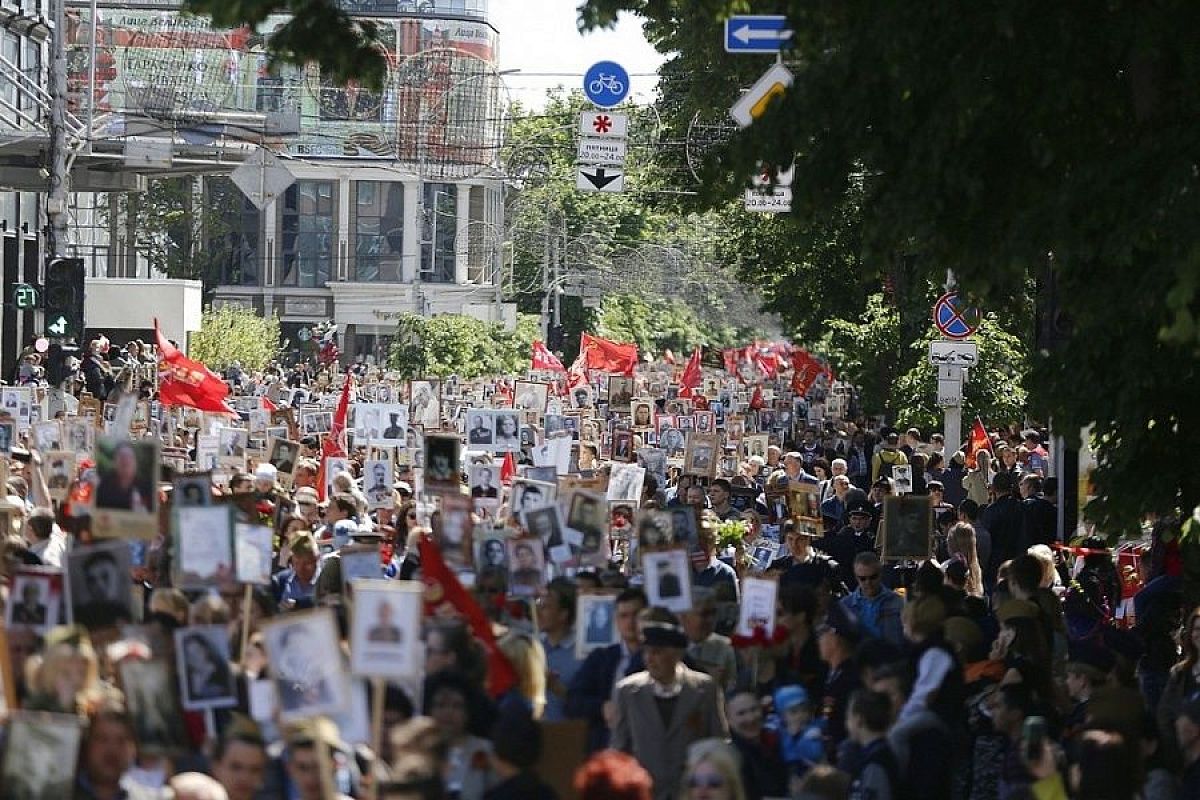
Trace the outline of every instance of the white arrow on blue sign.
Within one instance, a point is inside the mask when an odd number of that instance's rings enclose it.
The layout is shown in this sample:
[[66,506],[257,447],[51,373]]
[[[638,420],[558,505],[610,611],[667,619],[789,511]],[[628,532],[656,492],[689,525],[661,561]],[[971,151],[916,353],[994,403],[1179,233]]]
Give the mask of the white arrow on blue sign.
[[789,46],[794,32],[788,29],[787,17],[780,15],[735,15],[726,19],[724,28],[725,38],[725,51],[733,53],[775,53]]

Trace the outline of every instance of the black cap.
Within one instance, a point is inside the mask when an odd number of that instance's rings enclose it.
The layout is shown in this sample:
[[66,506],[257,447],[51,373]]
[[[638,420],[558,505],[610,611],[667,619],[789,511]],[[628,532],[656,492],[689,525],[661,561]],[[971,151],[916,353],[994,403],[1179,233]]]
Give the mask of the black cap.
[[644,645],[650,646],[686,649],[688,645],[688,640],[680,624],[665,622],[652,622],[648,621],[641,624],[641,640]]
[[871,509],[863,505],[857,505],[857,506],[850,508],[848,512],[849,516],[863,516],[872,517],[873,513]]

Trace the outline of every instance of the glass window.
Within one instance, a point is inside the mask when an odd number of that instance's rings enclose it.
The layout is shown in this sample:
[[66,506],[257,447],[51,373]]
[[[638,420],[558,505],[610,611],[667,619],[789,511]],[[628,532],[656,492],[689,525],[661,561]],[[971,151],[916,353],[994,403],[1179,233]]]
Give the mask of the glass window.
[[336,235],[336,205],[335,200],[336,184],[331,181],[304,180],[293,183],[284,193],[280,219],[280,234],[279,247],[281,266],[279,284],[304,288],[321,288],[331,280]]
[[403,184],[372,181],[356,181],[355,186],[355,201],[352,211],[351,227],[354,233],[352,279],[361,282],[399,283],[402,279],[403,223]]
[[[10,108],[18,107],[18,87],[17,82],[8,78],[2,78],[0,82],[0,91],[6,103],[0,106],[0,117],[14,127],[20,127],[15,114]],[[0,45],[0,55],[11,64],[19,68],[21,43],[20,36],[12,31],[5,30]]]
[[426,282],[449,283],[454,281],[455,269],[455,255],[454,248],[456,232],[457,198],[457,185],[445,183],[426,183],[423,187],[423,202],[420,218],[421,240],[421,279]]
[[207,250],[214,263],[213,268],[221,285],[240,286],[259,285],[260,235],[260,211],[228,177],[212,176],[205,178],[206,205],[216,211],[206,236]]
[[[41,77],[41,63],[42,45],[35,38],[25,36],[23,60],[20,66],[23,75],[31,81],[33,85],[41,86],[45,84]],[[26,109],[36,109],[36,104],[28,89],[22,89],[22,101],[21,108]],[[37,113],[29,115],[36,117]]]

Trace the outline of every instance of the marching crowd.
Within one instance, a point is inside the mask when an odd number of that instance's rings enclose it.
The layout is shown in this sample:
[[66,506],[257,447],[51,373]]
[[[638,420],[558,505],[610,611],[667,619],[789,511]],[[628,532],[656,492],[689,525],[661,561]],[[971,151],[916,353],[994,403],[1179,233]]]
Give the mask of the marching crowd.
[[[824,382],[797,384],[787,368],[751,379],[707,366],[700,381],[665,363],[574,377],[558,372],[470,381],[404,381],[365,364],[226,372],[228,414],[167,403],[147,346],[117,351],[98,341],[87,349],[78,386],[97,404],[50,410],[31,358],[16,382],[38,411],[15,419],[3,508],[0,727],[5,742],[0,797],[259,799],[263,798],[752,800],[756,798],[1142,800],[1200,799],[1200,611],[1184,608],[1178,519],[1153,520],[1137,570],[1121,571],[1104,536],[1063,541],[1043,429],[980,428],[964,446],[855,415]],[[80,420],[90,428],[67,480],[52,488],[50,465]],[[198,509],[228,509],[231,558],[214,555],[211,575],[200,567],[219,533]],[[249,578],[254,530],[264,530],[262,581]],[[132,535],[113,511],[154,517],[147,535]],[[157,474],[137,486],[150,440]],[[147,409],[121,416],[122,396]]]

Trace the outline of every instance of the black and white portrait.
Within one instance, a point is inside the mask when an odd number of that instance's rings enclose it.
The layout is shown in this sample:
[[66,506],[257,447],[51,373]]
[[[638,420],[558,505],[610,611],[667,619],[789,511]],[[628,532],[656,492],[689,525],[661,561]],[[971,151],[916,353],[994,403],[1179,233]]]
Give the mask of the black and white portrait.
[[469,409],[466,416],[467,424],[466,438],[469,449],[490,449],[494,442],[495,428],[491,409]]
[[610,411],[618,413],[629,413],[634,392],[634,379],[630,377],[618,376],[610,376],[608,380],[608,406]]
[[593,407],[593,397],[591,385],[583,384],[572,388],[569,394],[572,408],[579,409],[589,409]]
[[691,610],[692,604],[689,564],[686,551],[682,549],[642,554],[642,558],[645,577],[645,586],[651,606],[661,606],[676,613],[680,613]]
[[299,459],[300,443],[281,439],[269,439],[268,462],[275,466],[277,471],[277,481],[284,489],[291,489],[294,473]]
[[77,546],[69,553],[67,563],[67,585],[74,621],[89,628],[113,626],[132,621],[131,548],[126,540],[113,540],[85,546]]
[[595,553],[601,548],[608,525],[608,506],[604,497],[597,493],[578,490],[571,497],[566,526],[580,534],[581,539],[580,550],[585,554]]
[[415,380],[410,382],[409,420],[411,424],[421,426],[426,429],[439,429],[441,424],[440,385],[437,381]]
[[186,710],[234,707],[237,703],[237,687],[230,659],[230,641],[228,627],[221,625],[205,625],[181,628],[174,631],[177,673],[179,680],[181,703]]
[[576,638],[576,657],[583,658],[593,650],[605,647],[618,641],[615,623],[616,600],[613,594],[579,594],[577,601]]
[[556,485],[546,482],[535,481],[522,478],[514,480],[511,490],[510,503],[510,511],[513,517],[519,521],[521,516],[528,511],[544,507],[555,501],[557,489]]
[[206,472],[177,477],[173,482],[172,497],[172,503],[174,507],[191,507],[212,505],[211,473]]
[[4,797],[22,800],[40,800],[44,798],[69,798],[75,793],[74,780],[82,734],[82,723],[79,717],[65,714],[17,713],[9,722],[3,767],[0,771],[0,782]]
[[475,565],[477,573],[486,570],[507,570],[507,555],[504,539],[498,536],[478,537],[475,542]]
[[459,475],[459,440],[457,436],[431,434],[425,437],[425,464],[424,481],[426,490],[434,492],[457,490],[460,484]]
[[674,542],[672,512],[657,510],[643,510],[637,513],[636,524],[637,540],[640,548],[644,551],[660,550],[670,547]]
[[645,473],[645,469],[635,464],[629,464],[613,463],[607,490],[607,499],[612,500],[619,500],[637,504],[640,500]]
[[363,462],[363,487],[367,500],[369,509],[373,510],[394,507],[394,471],[390,459],[368,459]]
[[286,721],[339,712],[348,703],[348,684],[340,650],[333,645],[339,640],[336,624],[331,609],[288,614],[264,625],[263,631],[266,648],[273,669],[272,674],[281,718]]
[[491,464],[474,464],[470,466],[469,481],[470,489],[472,498],[481,499],[497,499],[499,495],[500,484],[498,466]]
[[534,538],[508,539],[506,543],[509,571],[509,594],[519,597],[533,597],[544,583],[545,573],[545,560],[542,540]]
[[120,687],[123,691],[132,717],[139,747],[149,752],[160,752],[180,750],[189,745],[186,728],[180,708],[177,684],[172,679],[172,670],[164,660],[125,659],[119,666]]
[[522,519],[523,526],[528,535],[537,537],[541,540],[553,559],[558,560],[554,550],[564,548],[566,544],[564,538],[560,507],[556,503],[544,507],[523,512]]
[[536,412],[540,414],[545,411],[549,390],[548,384],[528,381],[516,381],[514,385],[514,398],[513,405],[515,409]]
[[233,531],[233,506],[228,504],[213,506],[198,506],[180,507],[173,510],[172,521],[175,535],[174,560],[176,586],[185,589],[201,589],[217,585],[234,578]]
[[5,612],[5,625],[9,628],[28,628],[41,634],[58,624],[61,611],[61,576],[52,567],[23,567],[13,577]]
[[353,584],[354,605],[350,640],[351,648],[351,668],[356,675],[393,679],[414,676],[424,667],[421,652],[414,644],[419,641],[421,630],[422,598],[421,584],[412,582],[396,582],[377,579],[358,579]]
[[491,449],[497,452],[515,452],[520,450],[522,443],[519,412],[507,410],[494,410],[492,416],[494,428],[494,437]]

